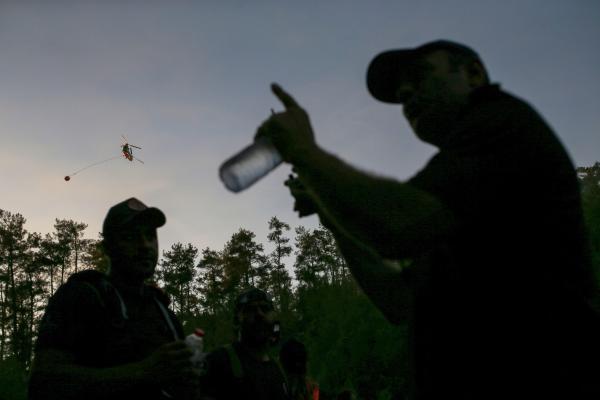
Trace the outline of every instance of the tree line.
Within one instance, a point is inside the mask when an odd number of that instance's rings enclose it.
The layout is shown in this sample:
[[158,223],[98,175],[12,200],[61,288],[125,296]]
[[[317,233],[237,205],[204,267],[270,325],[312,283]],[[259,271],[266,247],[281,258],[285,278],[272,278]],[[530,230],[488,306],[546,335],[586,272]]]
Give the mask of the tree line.
[[[253,232],[243,228],[234,233],[221,249],[199,248],[190,243],[176,243],[162,253],[154,280],[171,298],[171,306],[182,322],[187,334],[197,327],[204,329],[206,346],[209,350],[234,340],[233,306],[236,295],[251,285],[271,292],[278,307],[283,339],[294,336],[304,342],[309,350],[309,372],[320,384],[325,396],[347,389],[354,391],[361,398],[383,399],[406,389],[404,379],[407,359],[404,328],[389,325],[362,293],[352,278],[330,232],[321,226],[312,230],[301,226],[294,228],[273,216],[268,222],[269,231],[266,240],[272,250],[268,252]],[[31,362],[33,346],[41,316],[49,298],[72,273],[90,268],[106,271],[109,266],[100,246],[101,239],[85,239],[86,224],[67,219],[55,219],[53,232],[44,235],[25,230],[25,216],[0,209],[0,387],[10,385],[12,392],[0,397],[24,399],[26,373]],[[582,190],[582,197],[597,279],[600,279],[600,162],[577,170]]]
[[[275,298],[282,330],[282,340],[293,336],[305,342],[312,356],[310,368],[315,376],[322,376],[322,386],[327,391],[328,381],[332,391],[342,387],[355,388],[350,371],[366,371],[364,365],[352,365],[349,359],[354,351],[370,352],[372,346],[358,346],[356,329],[362,325],[373,328],[372,341],[384,343],[376,337],[387,329],[391,332],[399,329],[390,327],[362,294],[352,279],[330,232],[321,226],[313,230],[300,226],[292,230],[288,224],[273,216],[268,222],[269,230],[266,240],[272,250],[268,253],[252,231],[240,227],[220,249],[198,248],[190,243],[175,243],[162,252],[154,279],[156,284],[170,296],[172,308],[181,320],[187,333],[198,327],[206,331],[205,343],[208,350],[234,340],[233,308],[236,295],[252,285],[267,291]],[[31,362],[36,334],[45,306],[52,295],[72,274],[85,269],[108,270],[108,262],[102,252],[101,239],[84,238],[87,224],[67,219],[55,219],[53,232],[44,235],[26,230],[26,218],[20,214],[0,209],[0,384],[10,381],[16,398],[23,398],[26,374]],[[333,371],[323,361],[332,360],[332,355],[342,357],[339,368]]]

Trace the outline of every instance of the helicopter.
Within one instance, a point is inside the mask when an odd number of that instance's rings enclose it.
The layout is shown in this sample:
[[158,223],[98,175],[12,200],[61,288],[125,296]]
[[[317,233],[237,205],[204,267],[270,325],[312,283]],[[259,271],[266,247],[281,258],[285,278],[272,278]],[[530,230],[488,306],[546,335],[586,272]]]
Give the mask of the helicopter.
[[121,155],[114,156],[107,159],[92,163],[76,171],[71,174],[64,177],[64,181],[70,181],[71,177],[79,173],[84,170],[110,161],[123,156],[127,161],[133,162],[134,159],[143,164],[145,163],[138,158],[133,155],[133,148],[141,149],[141,147],[134,145],[130,144],[125,136],[121,135],[124,141],[121,145]]
[[128,143],[128,139],[123,135],[121,135],[125,142],[121,145],[122,156],[131,162],[135,159],[136,160],[143,164],[144,162],[138,158],[134,156],[133,155],[133,148],[140,149],[141,151],[141,147],[134,145]]

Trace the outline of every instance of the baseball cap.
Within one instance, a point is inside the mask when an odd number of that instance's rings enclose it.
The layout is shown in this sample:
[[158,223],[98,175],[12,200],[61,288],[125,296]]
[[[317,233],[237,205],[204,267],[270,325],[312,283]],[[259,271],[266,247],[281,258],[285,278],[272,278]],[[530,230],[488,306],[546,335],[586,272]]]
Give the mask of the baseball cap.
[[272,299],[269,294],[264,291],[257,288],[251,288],[238,295],[236,299],[235,305],[235,309],[236,313],[240,310],[246,305],[254,301],[264,301],[268,302],[272,307],[273,305]]
[[157,208],[153,207],[148,207],[138,199],[132,197],[111,207],[106,216],[103,223],[103,234],[105,238],[111,234],[133,223],[147,224],[156,228],[164,225],[166,221],[164,213]]
[[452,53],[465,55],[481,62],[479,55],[472,49],[462,44],[447,40],[438,40],[426,43],[416,48],[387,50],[374,57],[369,66],[367,72],[367,87],[372,96],[383,102],[389,103],[400,104],[401,102],[396,95],[396,91],[400,82],[416,77],[422,69],[422,65],[420,62],[424,56],[438,50],[445,50]]

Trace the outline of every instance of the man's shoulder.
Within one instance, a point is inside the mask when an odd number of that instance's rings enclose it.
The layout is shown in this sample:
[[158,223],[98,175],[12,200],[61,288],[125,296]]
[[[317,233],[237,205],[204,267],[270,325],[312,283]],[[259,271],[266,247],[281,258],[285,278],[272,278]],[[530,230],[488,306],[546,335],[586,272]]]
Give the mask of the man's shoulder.
[[537,109],[525,100],[507,92],[501,92],[497,113],[501,113],[505,123],[499,125],[499,131],[497,136],[501,138],[497,143],[493,140],[489,142],[497,144],[496,148],[501,149],[501,154],[504,159],[504,165],[497,165],[501,168],[505,168],[505,165],[516,166],[515,171],[522,169],[535,170],[538,174],[550,176],[556,173],[562,174],[566,172],[574,177],[574,166],[564,146],[552,128]]
[[[514,130],[519,130],[519,128],[525,128],[528,132],[532,129],[553,135],[553,131],[544,119],[539,111],[528,101],[512,93],[499,89],[494,101],[490,102],[490,111],[497,114],[496,118],[501,119],[506,122],[504,127]],[[523,135],[522,131],[519,139],[527,139]]]
[[171,300],[168,294],[160,287],[155,283],[151,282],[144,285],[145,289],[149,291],[152,295],[154,297],[158,300],[165,306],[169,306],[171,302]]
[[492,84],[479,90],[479,93],[476,92],[475,97],[475,101],[484,104],[490,104],[491,106],[495,106],[517,108],[524,110],[534,111],[533,107],[528,101],[513,93],[501,88],[499,84]]
[[83,270],[70,275],[65,284],[65,286],[70,287],[78,287],[91,285],[95,287],[99,286],[108,282],[107,275],[99,271],[95,270]]
[[95,332],[106,316],[102,295],[91,282],[92,275],[96,278],[95,273],[82,272],[73,275],[62,284],[50,298],[40,325],[36,345],[37,350],[44,348],[54,348],[72,351],[77,347],[77,342],[81,340],[81,335],[85,332]]
[[83,303],[95,302],[102,303],[101,295],[97,289],[106,279],[106,275],[98,271],[92,270],[85,270],[73,274],[62,284],[58,288],[52,296],[50,301],[51,303],[68,304],[72,301],[77,302],[70,305],[74,306],[81,305],[80,300],[89,299]]

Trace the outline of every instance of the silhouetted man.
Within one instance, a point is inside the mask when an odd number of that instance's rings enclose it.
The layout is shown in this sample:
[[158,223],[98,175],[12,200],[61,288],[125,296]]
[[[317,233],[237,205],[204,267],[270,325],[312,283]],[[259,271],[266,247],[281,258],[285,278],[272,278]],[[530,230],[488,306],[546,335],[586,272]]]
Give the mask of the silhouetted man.
[[188,398],[191,394],[193,375],[189,358],[191,354],[182,340],[182,327],[175,316],[168,308],[168,299],[159,289],[145,283],[154,273],[158,258],[158,242],[156,228],[165,224],[165,215],[158,208],[149,208],[137,199],[131,198],[112,207],[105,218],[103,226],[103,246],[110,261],[110,271],[108,275],[92,270],[75,273],[56,292],[50,300],[42,321],[36,345],[29,390],[29,399],[145,399]]
[[265,292],[256,288],[251,288],[243,292],[237,297],[235,306],[234,321],[238,336],[238,340],[234,343],[218,349],[209,354],[205,361],[205,374],[201,380],[201,388],[206,399],[224,400],[233,399],[276,400],[288,399],[288,391],[285,377],[280,365],[269,356],[276,320],[276,314],[271,297]]
[[[403,105],[403,112],[418,138],[440,149],[421,171],[406,183],[370,175],[353,168],[317,146],[307,113],[276,84],[272,90],[285,106],[285,111],[269,117],[256,133],[268,137],[300,176],[287,182],[296,198],[296,209],[304,216],[316,210],[324,224],[331,229],[357,281],[390,321],[409,323],[413,399],[465,398],[578,398],[600,394],[598,315],[591,306],[598,289],[592,276],[576,174],[566,152],[546,123],[528,104],[489,83],[488,75],[479,56],[471,49],[455,42],[435,41],[413,49],[387,51],[373,58],[367,73],[368,90],[379,101]],[[388,260],[403,260],[401,271]]]

